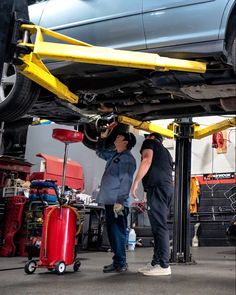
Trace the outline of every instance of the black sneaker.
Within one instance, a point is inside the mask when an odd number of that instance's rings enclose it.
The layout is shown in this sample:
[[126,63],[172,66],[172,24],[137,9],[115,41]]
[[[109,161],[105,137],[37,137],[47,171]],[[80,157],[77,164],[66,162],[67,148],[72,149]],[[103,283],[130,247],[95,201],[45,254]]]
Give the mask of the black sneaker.
[[111,265],[109,265],[105,268],[103,268],[103,272],[106,273],[112,273],[116,272],[116,268],[117,269],[112,263]]
[[120,266],[116,268],[116,271],[121,273],[122,272],[126,272],[128,269],[128,264],[123,265],[125,266],[120,267]]
[[103,272],[106,273],[117,273],[117,272],[119,273],[127,271],[128,267],[128,265],[127,264],[123,266],[116,266],[116,267],[112,264],[110,265],[109,265],[105,268],[103,268]]
[[104,269],[108,268],[114,265],[112,264],[108,264],[110,265],[106,265],[102,268]]

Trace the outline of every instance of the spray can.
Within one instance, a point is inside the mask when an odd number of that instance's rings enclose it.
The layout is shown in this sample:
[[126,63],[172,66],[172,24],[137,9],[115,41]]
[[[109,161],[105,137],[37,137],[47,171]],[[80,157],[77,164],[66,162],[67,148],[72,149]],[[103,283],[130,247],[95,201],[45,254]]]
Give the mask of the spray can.
[[136,235],[135,230],[131,228],[129,232],[128,243],[128,250],[133,251],[134,251],[136,243]]
[[192,239],[192,247],[197,247],[199,246],[199,242],[197,234],[199,226],[200,226],[200,223],[196,223],[194,226],[194,237]]

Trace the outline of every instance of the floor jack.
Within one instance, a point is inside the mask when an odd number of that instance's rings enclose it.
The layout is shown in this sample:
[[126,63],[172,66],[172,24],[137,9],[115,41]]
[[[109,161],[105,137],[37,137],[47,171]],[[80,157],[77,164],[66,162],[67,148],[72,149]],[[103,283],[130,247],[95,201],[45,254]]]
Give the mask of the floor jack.
[[54,129],[52,137],[65,143],[65,148],[62,179],[62,188],[60,197],[58,193],[58,204],[56,205],[47,207],[44,211],[42,235],[42,240],[41,244],[39,261],[33,260],[29,260],[25,265],[25,272],[28,274],[33,274],[37,268],[46,268],[50,271],[54,271],[59,275],[64,273],[67,265],[73,264],[73,270],[78,271],[81,263],[80,263],[79,259],[76,259],[75,246],[76,237],[79,233],[81,228],[81,224],[76,232],[76,224],[78,219],[80,222],[80,217],[76,209],[62,202],[62,198],[64,194],[64,190],[66,177],[66,168],[68,149],[68,144],[82,141],[83,137],[83,133],[74,131],[61,129]]

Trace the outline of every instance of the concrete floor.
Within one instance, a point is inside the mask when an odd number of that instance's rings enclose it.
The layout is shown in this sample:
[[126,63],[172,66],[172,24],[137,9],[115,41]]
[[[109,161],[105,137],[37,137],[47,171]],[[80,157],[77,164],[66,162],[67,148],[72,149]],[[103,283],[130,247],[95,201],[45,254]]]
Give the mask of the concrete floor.
[[8,258],[0,257],[0,295],[8,295],[55,294],[61,294],[65,295],[74,294],[82,295],[85,294],[102,295],[111,294],[118,295],[141,294],[145,295],[149,294],[184,295],[214,295],[233,295],[236,293],[235,284],[235,248],[231,247],[200,247],[192,250],[193,256],[197,263],[194,265],[172,265],[172,275],[164,277],[147,277],[137,273],[137,269],[147,263],[152,253],[152,248],[136,248],[134,252],[128,252],[129,271],[121,274],[103,274],[102,269],[103,265],[111,262],[112,253],[102,252],[92,252],[80,253],[81,263],[82,263],[80,271],[75,274],[72,270],[72,266],[68,266],[67,271],[64,275],[60,276],[49,272],[45,269],[37,269],[33,275],[26,275],[23,269],[26,259],[21,257],[16,257]]

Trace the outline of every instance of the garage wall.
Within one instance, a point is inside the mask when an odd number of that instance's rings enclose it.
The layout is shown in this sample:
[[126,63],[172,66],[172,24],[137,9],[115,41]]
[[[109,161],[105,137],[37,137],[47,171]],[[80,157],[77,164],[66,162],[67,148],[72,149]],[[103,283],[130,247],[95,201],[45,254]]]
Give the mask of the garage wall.
[[[217,154],[215,149],[211,149],[212,137],[209,136],[201,140],[193,140],[192,147],[192,174],[214,173],[227,172],[235,172],[235,136],[236,138],[235,128],[228,129],[228,150],[226,154]],[[64,148],[64,144],[56,140],[52,139],[52,129],[57,128],[73,129],[67,126],[61,126],[54,124],[48,125],[30,126],[28,132],[25,157],[29,161],[35,164],[32,168],[32,171],[39,171],[40,158],[34,156],[38,153],[45,153],[63,158]],[[85,184],[86,193],[91,194],[94,189],[98,186],[105,166],[105,162],[97,157],[94,151],[90,150],[80,143],[79,143],[69,145],[69,152],[68,156],[72,160],[78,161],[84,168]],[[204,127],[217,122],[224,120],[225,117],[215,117],[195,118],[194,121],[200,124]],[[140,147],[143,140],[143,136],[137,135],[137,145],[132,151],[139,165],[140,156],[139,151]],[[163,144],[167,147],[174,158],[175,152],[173,140],[165,140]],[[164,120],[160,121],[155,122],[165,128],[173,120]],[[142,190],[140,189],[140,195],[142,195]]]

